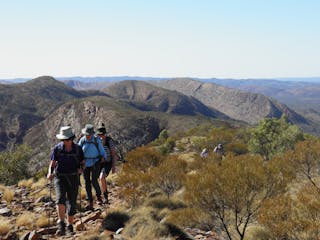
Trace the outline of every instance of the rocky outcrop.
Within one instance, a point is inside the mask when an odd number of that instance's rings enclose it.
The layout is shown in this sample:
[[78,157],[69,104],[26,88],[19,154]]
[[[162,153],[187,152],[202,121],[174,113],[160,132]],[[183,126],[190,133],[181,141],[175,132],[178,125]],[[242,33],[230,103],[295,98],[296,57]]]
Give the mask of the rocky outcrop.
[[60,105],[69,100],[75,98],[81,98],[86,96],[86,95],[75,90],[58,81],[51,77],[40,77],[24,83],[5,85],[0,85],[0,100],[1,104],[0,113],[0,150],[10,149],[15,144],[21,144],[22,140],[28,129],[40,122]]
[[70,125],[74,130],[78,139],[82,129],[86,123],[90,123],[96,126],[101,122],[105,123],[108,133],[115,140],[120,143],[124,151],[126,151],[147,143],[157,138],[161,130],[159,120],[149,115],[145,115],[141,112],[134,109],[124,103],[118,102],[111,98],[105,97],[92,97],[67,103],[61,106],[43,121],[31,129],[24,138],[24,142],[32,147],[35,153],[30,165],[33,172],[47,165],[47,161],[43,157],[44,153],[48,155],[51,148],[57,141],[56,136],[61,126]]

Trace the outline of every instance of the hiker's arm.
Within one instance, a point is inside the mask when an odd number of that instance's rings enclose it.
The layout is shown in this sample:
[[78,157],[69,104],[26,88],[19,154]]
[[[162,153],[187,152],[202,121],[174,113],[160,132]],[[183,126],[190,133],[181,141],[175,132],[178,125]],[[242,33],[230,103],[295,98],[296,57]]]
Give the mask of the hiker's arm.
[[54,169],[56,165],[56,161],[55,160],[51,160],[48,170],[47,178],[51,181],[53,179],[53,175]]
[[112,161],[112,173],[113,173],[117,172],[115,171],[116,169],[115,168],[115,164],[118,157],[116,153],[114,148],[111,148],[110,153],[111,151]]
[[79,165],[78,174],[81,175],[85,168],[85,160],[83,151],[81,147],[79,147],[79,152],[80,150],[79,157],[79,163],[80,163]]
[[105,162],[108,157],[106,151],[105,151],[101,141],[100,140],[98,145],[100,154],[101,155],[103,159],[100,161]]

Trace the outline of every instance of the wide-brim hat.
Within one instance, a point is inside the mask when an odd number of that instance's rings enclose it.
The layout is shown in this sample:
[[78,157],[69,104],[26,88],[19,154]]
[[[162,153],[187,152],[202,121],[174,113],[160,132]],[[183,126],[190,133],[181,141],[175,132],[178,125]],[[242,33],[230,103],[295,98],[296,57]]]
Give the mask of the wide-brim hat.
[[56,139],[57,138],[60,140],[64,140],[69,139],[75,137],[75,135],[72,130],[70,126],[64,126],[60,128],[60,130],[59,134],[56,135]]
[[94,128],[92,124],[87,124],[86,123],[85,128],[82,129],[82,134],[87,135],[93,135],[95,133]]
[[104,123],[103,123],[98,126],[96,134],[98,135],[102,134],[106,134],[106,129]]

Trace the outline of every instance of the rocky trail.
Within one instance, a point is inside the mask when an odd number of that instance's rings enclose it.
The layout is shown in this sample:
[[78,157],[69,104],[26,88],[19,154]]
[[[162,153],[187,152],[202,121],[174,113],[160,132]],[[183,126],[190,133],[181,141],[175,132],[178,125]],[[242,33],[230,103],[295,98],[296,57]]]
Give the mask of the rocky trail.
[[[53,186],[51,186],[51,195],[50,192],[50,185],[45,179],[41,179],[37,183],[33,183],[32,186],[13,186],[0,188],[0,240],[14,240],[18,239],[23,240],[58,239],[98,239],[92,236],[99,236],[99,239],[126,239],[121,236],[121,228],[116,231],[106,230],[102,228],[103,219],[108,215],[108,213],[115,209],[123,208],[125,204],[119,195],[120,188],[113,184],[109,184],[109,204],[98,205],[94,203],[94,211],[86,211],[84,207],[86,203],[85,198],[85,191],[83,185],[78,195],[81,195],[81,205],[79,196],[77,203],[78,207],[78,211],[75,217],[74,229],[75,231],[74,235],[61,237],[55,235],[57,228],[57,214],[55,207],[54,199],[55,199]],[[215,233],[210,231],[206,232],[198,229],[188,228],[183,230],[191,237],[187,239],[209,239],[213,240],[218,238]],[[1,235],[4,223],[7,223],[10,229],[7,233]],[[174,239],[183,239],[178,237]]]

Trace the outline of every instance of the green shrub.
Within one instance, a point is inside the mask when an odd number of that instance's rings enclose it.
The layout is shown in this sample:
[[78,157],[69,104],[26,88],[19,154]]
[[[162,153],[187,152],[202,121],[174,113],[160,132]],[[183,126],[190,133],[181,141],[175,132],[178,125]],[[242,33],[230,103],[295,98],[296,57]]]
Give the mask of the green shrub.
[[0,182],[8,185],[16,183],[22,179],[30,177],[28,175],[27,167],[28,169],[28,163],[31,156],[31,149],[25,145],[21,145],[16,147],[13,151],[9,152],[1,152],[0,155]]

